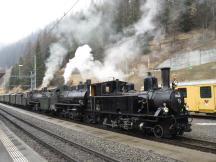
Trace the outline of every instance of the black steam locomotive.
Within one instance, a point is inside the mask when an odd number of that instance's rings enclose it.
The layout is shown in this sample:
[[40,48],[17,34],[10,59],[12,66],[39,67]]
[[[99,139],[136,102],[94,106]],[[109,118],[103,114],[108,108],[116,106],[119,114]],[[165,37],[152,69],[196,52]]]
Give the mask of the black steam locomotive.
[[23,94],[4,95],[0,96],[0,101],[8,104],[12,104],[18,106],[27,106],[37,111],[51,112],[60,116],[89,123],[93,123],[102,125],[108,127],[126,129],[124,130],[138,129],[144,132],[153,132],[154,136],[159,138],[164,137],[169,137],[181,135],[185,132],[191,131],[190,124],[188,120],[188,111],[186,110],[183,97],[179,91],[170,88],[170,68],[161,68],[162,84],[162,88],[158,87],[157,78],[153,77],[149,72],[148,76],[144,79],[144,92],[138,92],[134,90],[134,84],[117,80],[110,81],[92,84],[90,80],[87,80],[85,84],[81,83],[77,86],[70,87],[65,85],[59,87],[51,90],[44,89],[40,91],[33,91]]

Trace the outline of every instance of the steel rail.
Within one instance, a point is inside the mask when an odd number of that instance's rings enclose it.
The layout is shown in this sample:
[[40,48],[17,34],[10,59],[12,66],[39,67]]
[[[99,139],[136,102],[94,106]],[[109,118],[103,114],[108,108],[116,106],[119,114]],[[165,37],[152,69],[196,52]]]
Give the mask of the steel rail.
[[213,115],[209,114],[206,115],[202,114],[203,115],[199,114],[190,114],[190,117],[194,118],[203,119],[207,119],[216,120],[216,114],[211,114]]
[[150,138],[146,138],[146,139],[167,144],[168,144],[181,147],[187,148],[195,150],[199,150],[199,151],[211,153],[216,154],[216,143],[208,141],[207,141],[196,139],[184,137],[177,137],[173,139],[164,139]]
[[[11,116],[24,123],[36,129],[53,137],[60,140],[73,146],[74,147],[75,147],[83,151],[91,154],[108,162],[117,162],[121,161],[114,158],[99,152],[94,150],[81,145],[77,143],[66,139],[49,131],[32,124],[33,123],[29,123],[29,122],[19,118],[16,116],[6,111],[1,108],[0,109],[0,110]],[[71,161],[75,161],[77,160],[73,159],[69,156],[64,153],[59,150],[55,150],[64,156],[67,158],[65,159],[67,159],[71,158]],[[12,121],[15,124],[20,128],[21,127],[17,125],[17,124]],[[51,148],[54,150],[57,148]],[[24,131],[26,132],[25,129]],[[9,118],[8,120],[10,120]],[[23,128],[22,129],[23,131]]]
[[61,156],[68,161],[73,162],[79,162],[78,160],[73,158],[66,154],[62,151],[52,146],[40,139],[34,135],[29,131],[28,131],[17,124],[8,118],[4,115],[0,114],[0,116],[1,116],[12,124],[19,129],[29,136],[29,137],[33,139],[42,145],[50,150],[54,151],[55,152]]
[[[144,138],[143,134],[136,133],[123,131],[119,130],[105,129],[107,130],[115,132],[120,133],[126,134],[134,137],[143,138],[147,140],[169,144],[182,147],[188,148],[205,152],[208,152],[216,154],[216,143],[212,142],[195,139],[193,139],[185,137],[177,137],[173,139],[165,139],[167,138],[160,139],[153,137],[149,137],[145,136]],[[111,160],[110,157],[108,157],[102,154],[103,155],[99,155],[99,157],[103,157],[108,158],[106,161],[112,161],[116,162],[119,160],[113,159]],[[93,125],[89,125],[96,128],[102,129],[103,128]],[[94,153],[94,150],[89,149],[84,147],[84,152],[86,148],[87,149],[91,151],[90,152]],[[69,141],[70,142],[74,143],[75,142]],[[24,119],[20,119],[18,120],[22,120]],[[80,122],[76,122],[74,123],[78,123]],[[85,125],[87,124],[81,123]],[[46,131],[48,130],[43,130]],[[3,111],[5,111],[4,109]],[[99,154],[101,154],[100,152]]]

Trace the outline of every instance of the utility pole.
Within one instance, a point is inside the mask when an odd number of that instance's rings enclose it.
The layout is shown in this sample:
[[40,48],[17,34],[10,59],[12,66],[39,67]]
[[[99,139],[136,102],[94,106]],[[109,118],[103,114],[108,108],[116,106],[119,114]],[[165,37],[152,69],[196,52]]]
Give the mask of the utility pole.
[[36,72],[37,68],[36,55],[34,55],[34,89],[38,88],[37,87],[37,70]]
[[128,61],[126,57],[125,62],[125,67],[126,77],[127,75],[126,81],[128,81]]
[[30,89],[33,90],[33,82],[34,84],[33,80],[33,76],[34,78],[33,73],[31,70],[30,75]]
[[[31,90],[36,89],[37,87],[37,70],[36,72],[37,68],[36,56],[35,54],[33,59],[34,64],[34,68],[33,71],[30,72],[30,76],[24,75],[21,76],[20,68],[24,65],[18,65],[19,71],[18,70],[18,75],[11,76],[11,78],[19,78],[17,79],[23,78],[27,78],[29,79],[30,77],[30,83],[31,81],[30,86]],[[29,88],[29,85],[28,86]]]
[[20,73],[21,70],[20,69],[23,65],[20,64],[18,65],[19,69],[17,70],[19,70],[18,74],[19,72],[18,76],[19,75],[18,77],[20,80],[21,76],[21,71]]
[[18,78],[20,81],[20,65],[18,68]]
[[148,61],[147,59],[148,63],[147,61],[148,71],[150,68],[150,57],[148,55]]

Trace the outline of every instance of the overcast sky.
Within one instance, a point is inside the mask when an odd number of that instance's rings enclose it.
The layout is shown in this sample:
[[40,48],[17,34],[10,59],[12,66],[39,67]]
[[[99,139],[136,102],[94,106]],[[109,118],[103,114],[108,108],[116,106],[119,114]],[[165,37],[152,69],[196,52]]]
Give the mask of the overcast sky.
[[[0,0],[0,47],[2,44],[6,45],[17,41],[25,37],[35,31],[44,27],[51,22],[56,19],[62,17],[64,13],[70,9],[77,0]],[[91,0],[80,0],[72,11],[74,12],[82,8],[86,9],[88,6]]]

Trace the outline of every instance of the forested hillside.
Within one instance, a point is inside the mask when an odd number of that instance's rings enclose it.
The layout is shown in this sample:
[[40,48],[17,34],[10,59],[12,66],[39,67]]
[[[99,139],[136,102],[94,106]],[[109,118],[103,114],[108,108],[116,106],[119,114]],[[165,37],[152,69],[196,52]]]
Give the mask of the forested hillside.
[[[70,59],[74,57],[76,49],[84,44],[88,44],[92,48],[93,59],[99,62],[101,66],[106,65],[108,58],[120,59],[119,63],[114,61],[115,69],[124,67],[119,74],[125,73],[130,74],[133,70],[134,61],[142,63],[146,63],[144,68],[146,68],[149,56],[152,60],[160,61],[160,53],[171,53],[180,50],[185,50],[178,46],[181,42],[178,36],[183,33],[187,34],[194,31],[199,31],[201,37],[197,38],[192,37],[191,41],[205,43],[216,38],[216,18],[215,14],[216,6],[216,1],[212,0],[119,0],[116,2],[115,0],[107,1],[99,4],[93,1],[92,5],[88,11],[82,11],[69,15],[54,28],[54,30],[50,30],[50,26],[34,35],[34,36],[7,47],[0,50],[0,66],[5,67],[13,66],[12,71],[12,76],[18,75],[19,71],[19,64],[23,65],[20,70],[21,75],[30,75],[34,65],[33,60],[35,54],[37,58],[37,84],[38,88],[47,78],[47,82],[43,85],[55,85],[63,82],[63,74],[62,70],[66,65]],[[11,77],[9,84],[10,89],[20,84],[25,88],[30,84],[30,79]],[[126,69],[125,67],[124,56],[129,61]],[[162,46],[165,40],[169,42],[167,46]],[[83,72],[77,68],[78,72]],[[90,70],[84,69],[85,72]],[[141,72],[138,70],[137,75]]]

